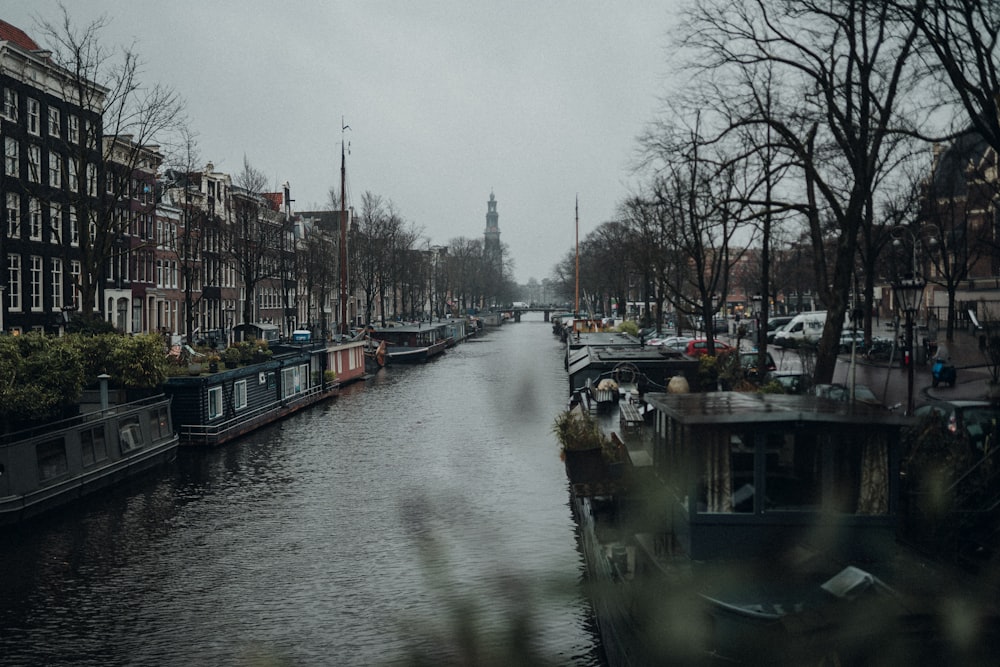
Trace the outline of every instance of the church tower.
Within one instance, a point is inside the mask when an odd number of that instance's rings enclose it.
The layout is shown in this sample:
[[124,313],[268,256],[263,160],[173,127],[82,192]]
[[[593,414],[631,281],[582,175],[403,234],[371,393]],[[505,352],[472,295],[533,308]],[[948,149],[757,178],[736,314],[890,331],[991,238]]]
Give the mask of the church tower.
[[484,254],[496,268],[499,272],[501,265],[501,261],[500,232],[498,224],[497,202],[494,193],[491,191],[488,203],[488,210],[486,216],[486,227],[484,235]]

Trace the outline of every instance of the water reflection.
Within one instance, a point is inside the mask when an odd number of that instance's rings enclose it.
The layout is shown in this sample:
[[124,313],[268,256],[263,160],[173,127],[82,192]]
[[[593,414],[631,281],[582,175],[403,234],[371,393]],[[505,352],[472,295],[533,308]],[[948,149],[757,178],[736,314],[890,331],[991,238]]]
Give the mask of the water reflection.
[[600,665],[586,603],[580,595],[581,558],[577,552],[564,474],[551,431],[552,421],[564,405],[566,382],[558,343],[541,320],[506,326],[483,340],[462,344],[428,365],[386,369],[372,382],[353,386],[335,401],[258,432],[237,443],[216,450],[182,451],[176,465],[27,529],[3,535],[0,557],[5,594],[0,599],[0,651],[5,664],[162,665],[185,664],[401,664],[405,662]]

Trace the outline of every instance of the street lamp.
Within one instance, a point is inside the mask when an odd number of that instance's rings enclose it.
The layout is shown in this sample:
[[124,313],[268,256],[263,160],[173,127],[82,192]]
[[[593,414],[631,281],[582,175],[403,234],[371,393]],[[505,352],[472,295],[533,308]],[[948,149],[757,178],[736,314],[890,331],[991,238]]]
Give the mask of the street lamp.
[[905,314],[907,361],[907,415],[912,415],[914,410],[914,357],[913,336],[914,316],[918,309],[925,285],[925,281],[917,274],[911,277],[899,278],[893,285],[893,289]]

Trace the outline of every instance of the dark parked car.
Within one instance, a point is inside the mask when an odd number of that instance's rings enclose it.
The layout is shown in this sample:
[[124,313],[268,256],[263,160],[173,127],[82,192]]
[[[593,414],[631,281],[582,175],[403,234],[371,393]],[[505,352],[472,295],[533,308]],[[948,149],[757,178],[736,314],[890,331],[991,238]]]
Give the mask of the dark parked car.
[[[851,396],[851,387],[843,384],[818,384],[813,387],[813,393],[817,396],[845,402],[849,401]],[[854,398],[855,402],[881,406],[882,402],[877,398],[872,390],[865,385],[854,384]]]
[[765,383],[775,382],[780,385],[786,394],[804,394],[808,393],[812,385],[812,377],[807,373],[792,371],[773,371],[765,375]]
[[777,369],[776,365],[773,358],[770,353],[766,353],[766,365],[762,372],[758,368],[759,356],[759,352],[740,352],[740,362],[746,377],[752,379],[757,379]]
[[954,401],[937,401],[921,406],[914,411],[914,415],[919,418],[925,418],[934,414],[941,418],[949,432],[966,437],[975,451],[982,452],[986,449],[988,438],[991,442],[995,437],[997,424],[1000,420],[1000,407],[993,406],[989,401],[958,400]]

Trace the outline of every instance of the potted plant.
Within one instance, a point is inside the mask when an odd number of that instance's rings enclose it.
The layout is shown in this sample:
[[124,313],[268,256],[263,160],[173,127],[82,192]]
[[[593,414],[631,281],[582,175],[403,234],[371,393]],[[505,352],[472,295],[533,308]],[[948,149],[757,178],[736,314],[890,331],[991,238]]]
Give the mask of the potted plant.
[[206,357],[207,363],[208,361],[209,372],[214,373],[218,372],[219,368],[218,363],[219,365],[220,357],[215,354],[211,354]]
[[596,419],[578,404],[557,417],[553,429],[561,445],[561,457],[566,465],[567,474],[571,482],[576,483],[606,480],[612,477],[611,466],[620,462],[621,458],[612,441],[602,432]]
[[224,363],[226,368],[237,368],[241,360],[241,353],[240,348],[234,345],[229,347],[224,351],[223,356]]

